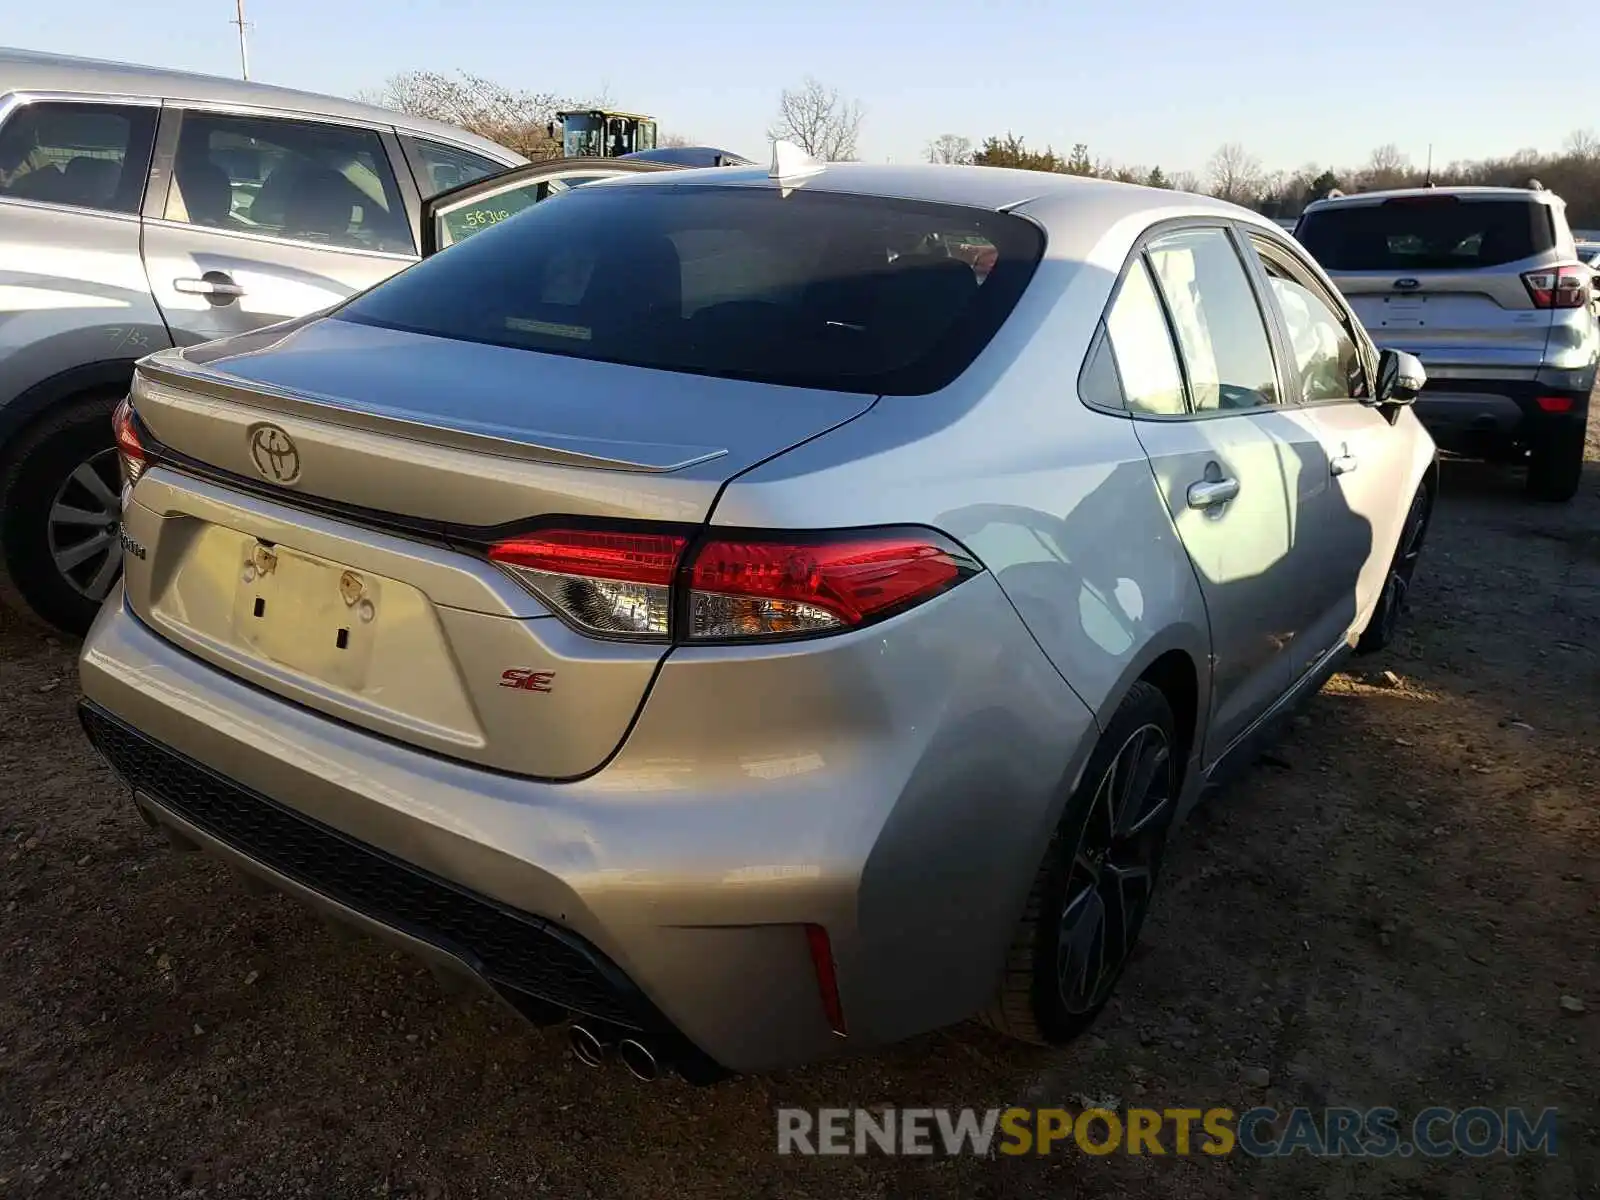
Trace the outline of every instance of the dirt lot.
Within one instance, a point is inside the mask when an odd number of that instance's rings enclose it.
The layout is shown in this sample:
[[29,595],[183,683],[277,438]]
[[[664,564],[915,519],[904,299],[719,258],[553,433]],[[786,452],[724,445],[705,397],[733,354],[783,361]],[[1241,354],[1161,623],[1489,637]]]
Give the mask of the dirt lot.
[[[1600,636],[1600,461],[1592,461],[1579,502],[1550,508],[1525,503],[1509,474],[1451,463],[1406,634],[1395,651],[1331,682],[1269,759],[1192,821],[1179,842],[1141,954],[1093,1038],[1062,1052],[1019,1049],[971,1026],[929,1036],[882,1056],[699,1090],[574,1065],[560,1031],[527,1032],[486,1004],[446,997],[431,976],[370,942],[343,943],[291,902],[249,894],[220,866],[166,851],[88,750],[74,722],[74,647],[0,625],[0,1197],[729,1197],[1320,1196],[1600,1196]],[[1044,1160],[780,1159],[775,1153],[775,1106],[1077,1104],[1082,1095],[1150,1106],[1386,1104],[1408,1113],[1432,1104],[1558,1106],[1562,1118],[1556,1159],[1332,1162],[1057,1156]],[[1266,1088],[1245,1085],[1248,1067],[1271,1072]]]

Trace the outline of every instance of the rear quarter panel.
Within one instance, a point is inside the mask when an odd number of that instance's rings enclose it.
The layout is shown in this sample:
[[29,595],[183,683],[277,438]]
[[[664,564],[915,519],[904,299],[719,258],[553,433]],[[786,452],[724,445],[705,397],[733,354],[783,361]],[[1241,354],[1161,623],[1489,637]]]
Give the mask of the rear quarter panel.
[[1188,654],[1198,677],[1203,729],[1209,685],[1209,632],[1199,588],[1129,419],[1090,411],[1077,398],[1077,378],[1092,333],[1129,247],[1144,227],[1184,210],[1153,210],[1114,224],[1091,243],[1051,225],[1051,245],[1030,288],[998,336],[964,375],[943,392],[926,396],[886,397],[856,421],[745,473],[729,484],[712,514],[712,525],[817,528],[909,523],[934,526],[961,540],[991,571],[1046,656],[1103,724],[1144,669],[1168,649]]

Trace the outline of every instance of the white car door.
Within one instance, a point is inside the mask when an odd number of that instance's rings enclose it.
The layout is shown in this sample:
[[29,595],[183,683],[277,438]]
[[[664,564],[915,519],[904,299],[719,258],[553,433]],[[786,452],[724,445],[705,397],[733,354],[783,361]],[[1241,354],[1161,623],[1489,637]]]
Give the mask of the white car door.
[[384,130],[372,127],[169,105],[163,113],[162,138],[176,137],[171,174],[158,173],[144,204],[143,257],[150,286],[175,341],[187,345],[250,330],[325,309],[387,278],[416,260],[416,247]]
[[1107,319],[1107,332],[1134,424],[1204,597],[1212,642],[1212,716],[1205,756],[1213,761],[1290,689],[1292,654],[1311,612],[1304,577],[1316,567],[1316,546],[1307,540],[1304,516],[1323,471],[1321,445],[1304,416],[1284,406],[1269,330],[1230,231],[1220,224],[1161,232],[1129,266]]
[[[1372,404],[1375,365],[1357,332],[1352,316],[1291,247],[1262,234],[1249,236],[1293,353],[1298,402],[1310,417],[1323,446],[1336,499],[1335,509],[1360,518],[1331,523],[1326,551],[1329,573],[1338,572],[1354,601],[1333,590],[1314,641],[1328,649],[1366,621],[1382,590],[1410,496],[1401,494],[1410,479],[1411,446],[1382,410]],[[1306,648],[1309,655],[1318,653],[1314,644]]]

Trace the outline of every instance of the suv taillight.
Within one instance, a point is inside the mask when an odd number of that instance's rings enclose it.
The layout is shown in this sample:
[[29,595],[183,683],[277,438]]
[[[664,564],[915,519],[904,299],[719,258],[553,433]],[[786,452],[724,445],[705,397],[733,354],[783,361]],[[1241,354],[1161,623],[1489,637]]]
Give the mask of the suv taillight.
[[112,423],[124,491],[136,483],[152,460],[152,456],[141,434],[140,425],[129,397],[124,397],[113,412]]
[[732,538],[709,536],[692,545],[686,535],[554,528],[508,539],[490,547],[488,555],[576,627],[597,636],[666,641],[718,642],[813,636],[853,629],[899,613],[935,597],[978,572],[980,566],[959,546],[933,531],[918,529],[852,530],[818,534],[745,534]]
[[1536,308],[1543,309],[1583,308],[1589,301],[1589,269],[1576,264],[1564,264],[1559,266],[1523,273],[1522,279]]

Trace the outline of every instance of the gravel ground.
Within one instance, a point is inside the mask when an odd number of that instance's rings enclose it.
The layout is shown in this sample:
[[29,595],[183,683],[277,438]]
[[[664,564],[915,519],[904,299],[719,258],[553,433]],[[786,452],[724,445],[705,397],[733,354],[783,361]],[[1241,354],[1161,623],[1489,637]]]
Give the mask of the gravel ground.
[[[1192,820],[1176,845],[1142,950],[1093,1036],[1064,1051],[1015,1047],[971,1025],[935,1034],[877,1056],[699,1090],[574,1065],[561,1032],[522,1029],[485,1002],[447,995],[431,975],[373,942],[344,940],[286,899],[252,894],[216,863],[167,851],[88,749],[76,725],[74,647],[0,623],[0,1197],[697,1197],[1184,1197],[1600,1197],[1600,760],[1595,741],[1600,688],[1600,461],[1591,461],[1581,499],[1565,507],[1525,503],[1511,474],[1452,462],[1404,637],[1393,651],[1332,680],[1270,757]],[[1150,1106],[1386,1104],[1408,1113],[1432,1104],[1558,1106],[1561,1150],[1555,1159],[1328,1161],[1055,1156],[1045,1159],[808,1159],[775,1155],[775,1106],[1075,1104],[1085,1095]]]

